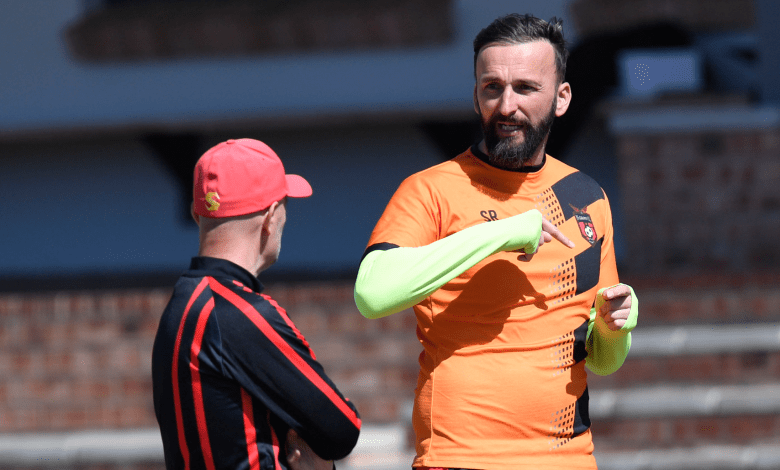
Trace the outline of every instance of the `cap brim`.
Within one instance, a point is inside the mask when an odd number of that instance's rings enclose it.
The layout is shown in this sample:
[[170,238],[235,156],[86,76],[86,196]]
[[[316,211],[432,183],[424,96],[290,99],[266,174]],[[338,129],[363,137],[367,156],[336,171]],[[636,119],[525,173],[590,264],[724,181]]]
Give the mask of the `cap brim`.
[[286,196],[297,198],[302,198],[311,196],[313,191],[309,183],[302,177],[298,175],[288,174],[286,176],[288,191]]

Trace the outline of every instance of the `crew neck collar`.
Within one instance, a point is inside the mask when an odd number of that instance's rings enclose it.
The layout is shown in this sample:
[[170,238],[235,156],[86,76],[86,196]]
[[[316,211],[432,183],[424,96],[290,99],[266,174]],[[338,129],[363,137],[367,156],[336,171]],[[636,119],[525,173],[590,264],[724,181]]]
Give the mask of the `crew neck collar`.
[[242,267],[230,261],[224,259],[202,256],[197,256],[192,258],[190,266],[187,275],[195,277],[203,277],[208,276],[218,278],[225,278],[237,281],[242,285],[247,287],[253,291],[258,293],[263,290],[263,286],[258,278]]
[[490,163],[489,158],[486,154],[479,149],[479,145],[480,144],[476,143],[471,146],[471,151],[473,155],[491,167],[499,170],[515,172],[520,173],[533,173],[538,171],[542,169],[546,162],[546,154],[544,154],[542,162],[538,165],[532,166],[524,166],[520,168],[516,169],[509,169],[501,168],[497,167]]

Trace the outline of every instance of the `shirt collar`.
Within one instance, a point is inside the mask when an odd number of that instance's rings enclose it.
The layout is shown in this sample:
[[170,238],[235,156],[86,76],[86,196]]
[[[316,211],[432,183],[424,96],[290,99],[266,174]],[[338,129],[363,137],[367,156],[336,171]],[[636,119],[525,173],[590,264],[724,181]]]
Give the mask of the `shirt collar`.
[[471,146],[471,151],[473,155],[485,163],[493,168],[500,169],[506,171],[511,171],[523,173],[531,173],[536,172],[542,169],[546,162],[546,154],[543,155],[543,160],[539,165],[533,166],[526,166],[516,169],[511,170],[502,168],[498,168],[492,165],[489,161],[489,157],[485,154],[479,149],[478,143],[476,143]]
[[264,288],[258,278],[242,267],[228,260],[217,258],[201,256],[197,256],[192,258],[189,269],[183,275],[193,277],[201,277],[210,276],[210,277],[227,279],[231,281],[237,281],[257,293],[261,292]]

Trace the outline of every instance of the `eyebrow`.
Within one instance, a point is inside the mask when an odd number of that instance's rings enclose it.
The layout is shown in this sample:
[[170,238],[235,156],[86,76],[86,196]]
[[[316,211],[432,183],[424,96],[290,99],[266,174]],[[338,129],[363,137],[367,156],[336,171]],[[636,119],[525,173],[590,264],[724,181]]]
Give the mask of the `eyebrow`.
[[[482,84],[494,82],[500,82],[504,83],[504,81],[498,77],[489,75],[486,75],[479,79],[478,79],[477,83]],[[512,85],[521,84],[525,84],[530,85],[536,87],[540,87],[543,85],[536,81],[528,79],[523,80],[517,80],[511,83]]]

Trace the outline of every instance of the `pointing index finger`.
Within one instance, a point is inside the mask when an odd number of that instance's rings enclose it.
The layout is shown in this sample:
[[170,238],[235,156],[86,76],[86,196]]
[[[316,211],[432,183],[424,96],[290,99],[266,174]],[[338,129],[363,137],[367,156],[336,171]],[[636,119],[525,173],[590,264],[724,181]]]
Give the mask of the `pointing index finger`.
[[623,284],[619,284],[604,291],[603,295],[607,300],[619,297],[626,297],[630,295],[631,291],[627,285]]
[[544,218],[542,220],[542,230],[550,234],[553,238],[557,240],[566,246],[570,248],[574,248],[575,244],[571,241],[563,234],[550,222]]

